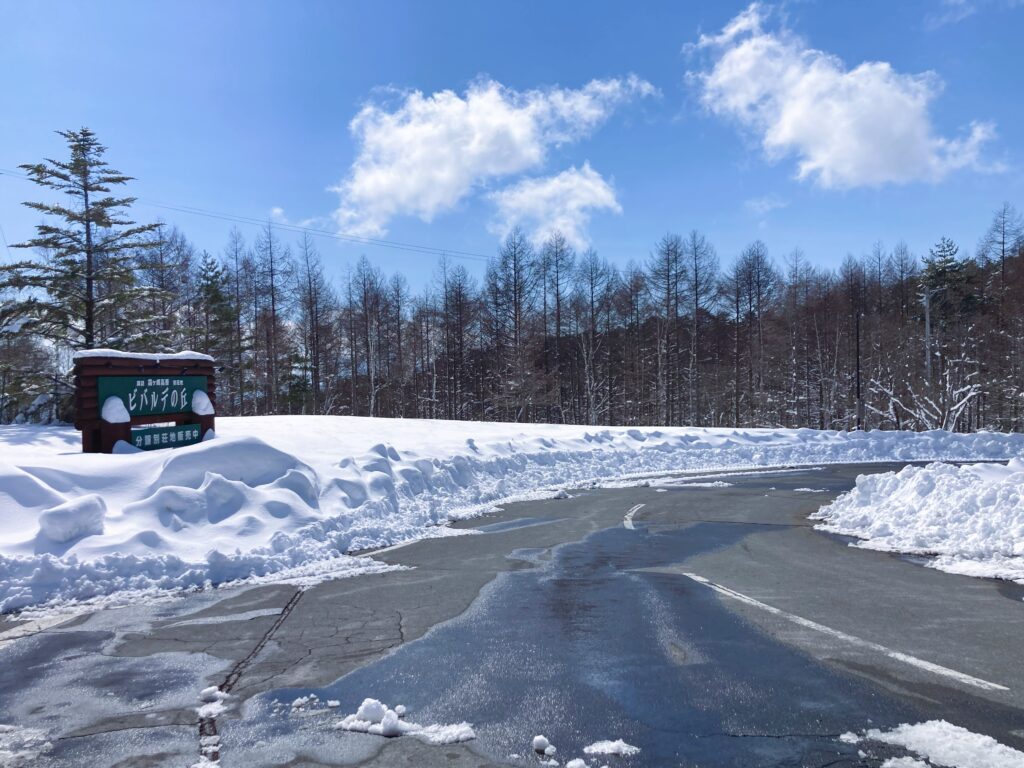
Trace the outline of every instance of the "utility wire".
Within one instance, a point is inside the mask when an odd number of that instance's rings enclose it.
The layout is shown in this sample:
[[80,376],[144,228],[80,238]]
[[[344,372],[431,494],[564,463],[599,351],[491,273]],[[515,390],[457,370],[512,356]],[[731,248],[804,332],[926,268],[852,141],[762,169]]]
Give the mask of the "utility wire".
[[[322,237],[359,245],[379,247],[441,257],[449,256],[461,259],[486,262],[490,258],[483,254],[404,242],[358,236],[282,222],[270,222],[274,228],[297,233],[307,233],[313,236]],[[237,223],[259,226],[263,226],[268,223],[267,219],[262,219],[219,212],[193,206],[160,202],[140,197],[136,201],[150,207]],[[32,180],[27,176],[11,169],[0,168],[0,174],[23,180]]]
[[5,248],[8,259],[12,258],[11,257],[11,252],[10,247],[3,229],[2,224],[0,224],[0,241],[1,239]]

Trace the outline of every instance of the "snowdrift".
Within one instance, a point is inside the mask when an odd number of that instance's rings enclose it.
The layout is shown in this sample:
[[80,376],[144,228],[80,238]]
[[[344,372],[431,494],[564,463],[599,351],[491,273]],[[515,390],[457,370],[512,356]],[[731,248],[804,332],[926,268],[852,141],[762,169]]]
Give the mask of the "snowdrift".
[[899,471],[859,477],[855,488],[811,516],[824,521],[817,528],[862,539],[856,546],[877,550],[935,556],[926,564],[946,571],[967,575],[1008,579],[1024,583],[1024,461],[1014,459],[1005,464],[978,464],[959,466],[937,463],[922,467],[907,467]]
[[495,503],[635,474],[688,470],[886,460],[1007,458],[1024,455],[1024,435],[877,432],[847,433],[809,430],[639,429],[325,417],[280,416],[218,419],[218,438],[201,444],[176,449],[114,455],[80,454],[78,433],[69,427],[20,425],[0,427],[0,610],[8,611],[55,601],[80,600],[138,591],[185,589],[243,579],[316,578],[378,570],[386,566],[349,552],[452,532],[443,523],[484,512]]

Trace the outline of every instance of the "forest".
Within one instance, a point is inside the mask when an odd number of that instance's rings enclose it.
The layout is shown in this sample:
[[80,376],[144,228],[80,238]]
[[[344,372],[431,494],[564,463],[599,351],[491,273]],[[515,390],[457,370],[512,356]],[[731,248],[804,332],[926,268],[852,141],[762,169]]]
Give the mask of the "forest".
[[925,254],[876,242],[862,255],[848,255],[838,269],[823,269],[799,249],[777,255],[756,239],[739,253],[722,255],[698,228],[652,236],[649,252],[617,255],[618,267],[594,249],[577,253],[557,231],[538,243],[516,228],[506,235],[478,278],[456,257],[441,258],[431,284],[413,291],[404,277],[363,256],[339,278],[329,278],[312,232],[283,231],[270,221],[249,238],[231,228],[219,253],[197,249],[179,227],[163,222],[138,224],[131,220],[133,198],[115,196],[131,179],[103,162],[104,148],[89,129],[63,132],[69,158],[22,166],[27,178],[57,193],[56,202],[25,202],[44,218],[34,238],[11,246],[19,255],[0,266],[0,421],[68,420],[72,352],[101,347],[153,352],[189,349],[214,355],[219,367],[217,412],[222,415],[317,414],[605,425],[688,425],[712,427],[806,427],[819,429],[1024,430],[1024,226],[1012,204],[1000,204],[976,243],[956,244],[939,232]]

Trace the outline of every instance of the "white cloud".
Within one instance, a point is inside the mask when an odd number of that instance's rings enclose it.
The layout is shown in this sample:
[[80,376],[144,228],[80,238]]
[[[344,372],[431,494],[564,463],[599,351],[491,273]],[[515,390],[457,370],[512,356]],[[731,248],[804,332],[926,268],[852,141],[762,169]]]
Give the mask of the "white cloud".
[[783,199],[778,196],[773,194],[769,194],[761,197],[749,199],[745,201],[744,205],[747,210],[759,217],[763,217],[775,210],[784,208],[788,205],[788,201]]
[[1024,1],[1020,0],[942,0],[937,9],[926,16],[925,21],[927,28],[934,29],[947,25],[956,24],[975,15],[984,7],[990,7],[994,6],[1006,10],[1012,10],[1024,5]]
[[931,28],[935,28],[949,24],[955,24],[975,14],[977,10],[975,3],[970,0],[942,0],[939,9],[926,17],[926,24]]
[[358,154],[346,178],[335,189],[342,198],[334,218],[345,232],[364,235],[382,235],[393,216],[412,215],[429,222],[435,215],[453,208],[473,189],[492,180],[541,167],[550,147],[578,140],[597,128],[618,106],[634,98],[656,94],[656,88],[635,76],[620,79],[594,80],[579,89],[550,88],[518,92],[491,80],[477,81],[462,96],[448,89],[426,96],[418,91],[404,93],[392,108],[374,102],[363,107],[349,125],[358,145]]
[[269,212],[269,218],[270,222],[291,227],[310,228],[318,228],[323,227],[329,224],[329,220],[322,216],[315,216],[293,221],[280,206],[273,206]]
[[812,179],[825,188],[839,188],[940,180],[951,171],[962,168],[984,169],[980,149],[996,135],[992,123],[972,122],[965,137],[950,139],[936,135],[928,108],[943,86],[935,73],[900,74],[888,62],[864,62],[849,70],[838,57],[812,48],[788,30],[769,31],[765,26],[770,11],[756,2],[728,23],[719,35],[703,35],[690,50],[711,54],[710,68],[691,75],[700,85],[702,102],[713,114],[733,119],[757,137],[770,160],[793,155],[798,160],[798,179]]
[[580,169],[572,167],[556,175],[542,178],[526,179],[489,195],[498,208],[498,218],[491,230],[502,236],[516,226],[521,224],[528,232],[531,240],[536,243],[542,242],[555,231],[561,232],[569,243],[579,250],[590,244],[586,230],[592,213],[596,211],[622,212],[612,186],[586,162]]

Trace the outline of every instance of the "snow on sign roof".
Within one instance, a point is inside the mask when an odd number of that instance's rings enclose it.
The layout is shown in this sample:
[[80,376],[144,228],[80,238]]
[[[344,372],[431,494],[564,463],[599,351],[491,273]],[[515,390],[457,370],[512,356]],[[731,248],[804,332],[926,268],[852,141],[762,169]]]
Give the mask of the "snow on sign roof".
[[72,359],[99,358],[121,358],[153,361],[172,360],[199,360],[215,362],[211,356],[193,351],[184,351],[172,353],[134,353],[111,349],[102,349],[83,350],[75,353]]

